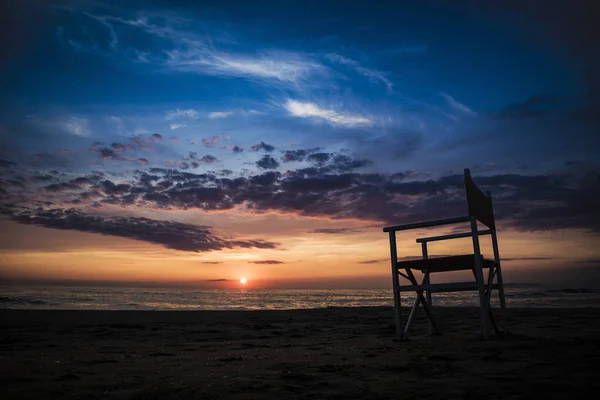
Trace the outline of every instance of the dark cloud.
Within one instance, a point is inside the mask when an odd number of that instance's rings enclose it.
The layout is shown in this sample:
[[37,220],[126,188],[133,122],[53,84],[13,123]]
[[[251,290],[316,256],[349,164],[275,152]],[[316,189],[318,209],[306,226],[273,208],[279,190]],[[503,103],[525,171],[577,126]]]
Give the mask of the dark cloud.
[[[377,259],[365,260],[357,262],[359,264],[372,264],[389,263],[391,262],[390,258],[385,258],[383,259]],[[408,261],[419,260],[423,258],[423,256],[421,255],[413,255],[411,256],[404,256],[398,257],[399,262],[400,261]],[[452,255],[444,254],[437,254],[439,255],[434,255],[430,258],[443,257],[447,257]]]
[[356,262],[359,264],[374,264],[386,262],[390,262],[390,259],[370,259],[372,260],[367,260]]
[[[284,172],[272,171],[237,176],[231,171],[196,173],[185,171],[179,163],[176,168],[149,168],[144,171],[135,171],[135,180],[130,181],[97,174],[83,176],[77,181],[53,174],[34,173],[21,178],[7,177],[2,181],[3,199],[20,200],[21,204],[31,203],[35,192],[41,191],[45,199],[58,205],[72,203],[96,207],[108,204],[127,207],[139,205],[148,208],[180,210],[197,209],[207,212],[229,210],[238,207],[246,211],[261,213],[273,210],[297,215],[338,219],[357,219],[390,225],[463,215],[467,213],[462,175],[446,175],[438,179],[416,180],[418,176],[409,171],[389,174],[356,172],[355,168],[369,162],[338,153],[324,153],[320,160],[328,160],[324,164]],[[569,228],[582,228],[600,234],[600,210],[595,203],[600,194],[600,173],[585,172],[579,168],[569,175],[493,174],[496,169],[485,170],[475,176],[476,183],[493,194],[497,220],[502,227],[528,231],[539,231]],[[257,165],[262,169],[276,168],[278,164],[270,155],[264,155]],[[345,233],[350,231],[318,229],[314,233]]]
[[282,162],[286,163],[287,162],[301,162],[305,160],[308,155],[318,152],[322,149],[318,147],[307,149],[288,150],[284,151],[280,158]]
[[56,179],[53,175],[47,174],[35,174],[28,178],[31,182],[38,183],[48,182],[52,181]]
[[235,153],[240,153],[244,151],[243,147],[236,145],[235,145],[231,147],[232,152]]
[[268,155],[266,155],[256,162],[256,166],[261,169],[275,169],[279,167],[279,163],[272,157]]
[[261,264],[284,264],[284,262],[276,260],[262,260],[260,261],[248,261],[248,263]]
[[531,96],[525,101],[508,105],[499,111],[497,115],[499,118],[508,119],[520,120],[539,117],[552,111],[553,107],[562,106],[567,103],[567,99],[563,99],[549,96]]
[[134,147],[130,144],[116,143],[112,143],[110,147],[116,151],[125,151],[128,149]]
[[97,151],[100,153],[100,157],[104,159],[111,159],[116,157],[115,151],[113,149],[107,148],[102,148]]
[[279,158],[285,163],[288,162],[299,162],[304,161],[306,157],[308,154],[307,150],[303,150],[299,149],[301,150],[290,150],[284,151],[283,155]]
[[228,140],[228,137],[224,136],[214,136],[212,137],[202,138],[201,142],[207,147],[211,147],[219,141]]
[[16,166],[17,164],[13,162],[1,159],[0,160],[0,168],[7,168]]
[[251,146],[249,149],[251,151],[258,151],[262,150],[266,152],[273,152],[275,149],[275,147],[266,143],[261,141],[259,144]]
[[52,192],[59,192],[72,191],[81,189],[81,186],[77,184],[70,182],[61,182],[63,183],[59,183],[51,184],[49,185],[44,187],[45,190]]
[[[213,279],[207,280],[204,282],[229,282],[230,280],[222,278],[220,279]],[[206,262],[205,264],[207,264]],[[210,264],[209,262],[208,264]]]
[[600,265],[600,258],[595,258],[597,259],[588,259],[575,261],[576,264],[596,264]]
[[356,232],[357,231],[351,228],[320,228],[322,229],[317,229],[310,231],[310,233],[325,234],[340,234]]
[[199,161],[203,162],[208,164],[217,162],[218,160],[215,156],[211,155],[204,155]]
[[132,217],[105,217],[92,215],[73,209],[20,209],[8,208],[4,206],[0,211],[14,221],[26,224],[42,226],[47,228],[79,231],[126,238],[158,244],[170,249],[195,252],[200,252],[236,248],[252,248],[273,249],[277,247],[277,243],[261,240],[234,240],[226,239],[212,233],[207,227],[168,221],[154,220],[146,218]]
[[126,160],[143,162],[139,160],[147,160],[144,158],[126,158],[116,153],[122,153],[131,150],[152,150],[156,143],[164,141],[164,137],[161,135],[156,133],[151,135],[139,135],[128,138],[126,142],[114,142],[109,145],[101,142],[95,141],[90,146],[88,151],[98,153],[102,159],[107,159]]
[[323,152],[319,153],[309,154],[306,158],[306,160],[315,164],[319,166],[322,166],[329,161],[331,157],[331,153],[324,153]]
[[[221,261],[201,261],[201,264],[223,264],[223,262]],[[219,279],[221,280],[216,280],[218,281],[223,280],[225,279]]]
[[371,165],[372,161],[364,158],[358,159],[354,159],[348,155],[337,154],[332,157],[332,161],[330,167],[332,170],[340,172],[346,172]]
[[522,261],[536,261],[549,260],[553,260],[553,258],[549,257],[521,257],[517,258],[501,258],[501,261],[505,262]]
[[269,171],[264,173],[260,175],[256,175],[248,178],[248,183],[262,187],[263,186],[271,186],[275,184],[282,176],[280,172]]

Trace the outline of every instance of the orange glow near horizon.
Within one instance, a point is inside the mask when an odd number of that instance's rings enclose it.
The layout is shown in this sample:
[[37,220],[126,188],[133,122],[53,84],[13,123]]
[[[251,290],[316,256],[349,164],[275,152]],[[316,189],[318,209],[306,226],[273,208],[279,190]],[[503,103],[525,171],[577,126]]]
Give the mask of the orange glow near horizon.
[[[206,252],[187,252],[168,249],[159,245],[117,237],[23,225],[12,222],[2,222],[0,232],[0,280],[42,280],[134,282],[146,282],[172,284],[189,284],[211,287],[250,287],[254,288],[307,286],[339,288],[362,283],[370,287],[389,287],[389,239],[376,227],[363,227],[349,234],[319,234],[310,232],[315,228],[314,221],[276,219],[270,216],[263,221],[255,220],[255,230],[250,234],[239,228],[235,236],[239,238],[261,238],[279,243],[276,249],[259,249],[237,248]],[[581,259],[598,258],[593,238],[581,231],[533,233],[517,232],[506,229],[499,232],[500,254],[507,260],[503,266],[507,282],[538,281],[558,268],[572,274],[574,253]],[[399,257],[419,255],[420,249],[414,238],[447,233],[433,229],[397,234]],[[473,249],[467,238],[431,244],[430,255],[465,254]],[[339,228],[345,226],[343,221],[324,222],[317,227]],[[482,253],[489,257],[492,252],[488,237],[482,240]],[[216,226],[222,226],[216,221],[209,221]]]

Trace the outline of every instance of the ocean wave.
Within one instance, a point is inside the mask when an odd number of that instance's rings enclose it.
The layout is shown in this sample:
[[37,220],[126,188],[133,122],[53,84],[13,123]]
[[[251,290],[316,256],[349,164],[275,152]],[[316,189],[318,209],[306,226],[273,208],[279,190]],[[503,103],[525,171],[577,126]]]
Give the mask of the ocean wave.
[[600,294],[600,289],[593,289],[573,288],[567,288],[563,289],[550,289],[545,292],[552,293],[558,293],[577,294]]
[[47,302],[42,300],[28,299],[16,297],[2,296],[0,296],[0,303],[9,304],[33,305],[43,305],[50,304]]

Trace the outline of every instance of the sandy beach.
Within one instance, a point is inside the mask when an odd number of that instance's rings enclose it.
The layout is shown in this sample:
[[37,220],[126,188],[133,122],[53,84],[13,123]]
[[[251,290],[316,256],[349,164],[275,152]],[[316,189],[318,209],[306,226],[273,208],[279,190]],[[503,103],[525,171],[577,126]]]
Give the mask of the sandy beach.
[[510,309],[510,334],[484,342],[477,337],[478,314],[476,309],[454,308],[437,308],[436,313],[443,335],[432,337],[426,335],[427,325],[423,315],[419,315],[409,342],[395,340],[391,308],[336,308],[292,311],[164,311],[82,311],[0,310],[0,385],[3,399],[153,398],[242,399],[402,399],[435,398],[538,399],[594,398],[585,393],[599,393],[600,382],[595,371],[600,359],[600,309]]

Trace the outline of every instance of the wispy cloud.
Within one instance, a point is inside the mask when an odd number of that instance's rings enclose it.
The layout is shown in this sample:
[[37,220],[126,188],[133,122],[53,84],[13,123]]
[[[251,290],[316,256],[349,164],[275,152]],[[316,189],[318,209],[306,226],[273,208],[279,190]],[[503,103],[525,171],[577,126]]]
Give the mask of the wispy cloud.
[[217,135],[217,136],[202,138],[201,142],[207,147],[211,147],[216,143],[220,141],[228,140],[230,138],[226,136]]
[[197,41],[188,44],[187,48],[171,50],[167,52],[168,58],[164,64],[170,68],[176,70],[211,75],[235,77],[258,78],[296,84],[307,79],[312,75],[326,70],[324,66],[297,53],[281,51],[270,51],[259,54],[237,54],[224,51],[215,51],[201,41]]
[[248,263],[261,264],[283,264],[284,262],[276,260],[261,260],[259,261],[248,261]]
[[193,119],[198,118],[198,113],[196,110],[192,109],[183,109],[176,108],[178,109],[167,111],[165,117],[166,120],[172,120],[178,118],[188,118]]
[[309,102],[301,102],[293,100],[288,100],[284,106],[289,113],[294,116],[304,118],[318,118],[323,119],[335,125],[344,126],[353,126],[368,125],[372,124],[372,120],[359,115],[339,113],[333,110],[325,109]]
[[445,93],[440,93],[440,97],[441,95],[448,103],[451,107],[457,110],[469,115],[475,116],[478,114],[477,113],[467,106],[459,102],[453,97]]
[[239,116],[250,116],[261,115],[265,113],[254,109],[244,110],[246,109],[235,109],[231,110],[212,112],[208,114],[208,118],[213,119],[228,118],[234,116],[234,115]]
[[388,90],[393,90],[393,83],[386,77],[384,72],[374,69],[366,68],[360,65],[357,61],[341,55],[334,53],[330,53],[325,56],[331,62],[348,66],[352,68],[362,75],[366,77],[373,82],[380,82],[386,85]]
[[170,124],[170,126],[169,126],[171,130],[174,130],[188,126],[185,124]]
[[91,136],[91,131],[88,120],[84,118],[74,117],[70,117],[69,119],[62,121],[62,125],[64,126],[67,131],[76,136],[83,137],[87,137]]
[[90,137],[93,133],[90,122],[87,118],[75,116],[70,116],[48,119],[43,117],[29,116],[28,120],[40,130],[51,133],[59,133],[81,137]]
[[[108,32],[109,42],[106,49],[94,44],[82,43],[65,37],[65,41],[79,51],[103,51],[112,55],[128,57],[131,61],[147,64],[153,64],[168,70],[219,76],[266,80],[295,85],[307,82],[317,74],[327,75],[328,68],[309,55],[304,53],[272,49],[264,49],[253,52],[242,52],[229,50],[230,40],[219,40],[219,35],[188,29],[189,21],[181,15],[170,12],[159,13],[141,12],[130,18],[111,15],[96,15],[85,12],[84,14],[96,21]],[[133,29],[152,38],[161,46],[151,51],[142,48],[127,39]]]
[[218,112],[212,112],[207,116],[211,119],[215,119],[226,118],[232,115],[233,115],[234,112],[232,111],[222,111]]

